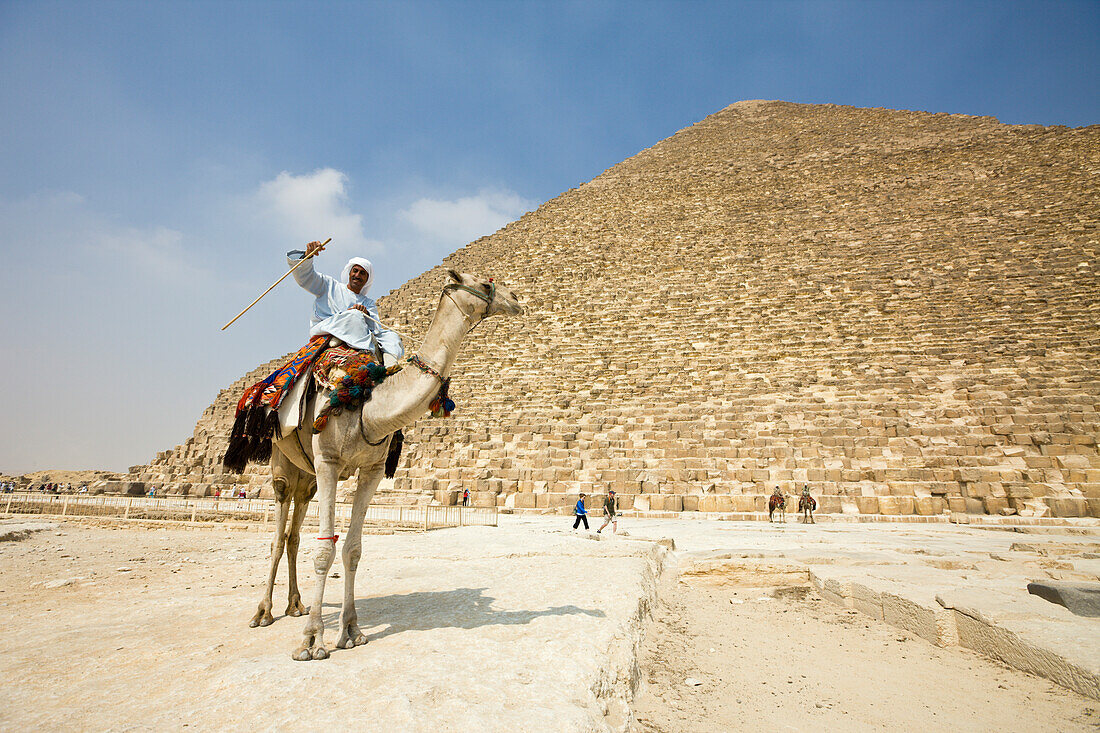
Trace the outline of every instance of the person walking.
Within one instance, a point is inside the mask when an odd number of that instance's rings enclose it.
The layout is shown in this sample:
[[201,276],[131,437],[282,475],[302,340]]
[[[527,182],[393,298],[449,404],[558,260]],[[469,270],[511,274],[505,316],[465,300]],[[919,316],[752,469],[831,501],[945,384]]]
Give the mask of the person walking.
[[605,500],[603,509],[605,516],[605,521],[601,527],[596,532],[601,533],[603,529],[607,527],[609,523],[612,524],[613,532],[617,534],[617,523],[616,496],[614,490],[609,490]]
[[579,499],[576,504],[574,510],[576,518],[572,528],[576,530],[581,522],[583,522],[585,530],[590,530],[587,518],[587,511],[584,505],[586,494],[581,493]]
[[469,488],[464,489],[462,499],[462,506],[469,506]]

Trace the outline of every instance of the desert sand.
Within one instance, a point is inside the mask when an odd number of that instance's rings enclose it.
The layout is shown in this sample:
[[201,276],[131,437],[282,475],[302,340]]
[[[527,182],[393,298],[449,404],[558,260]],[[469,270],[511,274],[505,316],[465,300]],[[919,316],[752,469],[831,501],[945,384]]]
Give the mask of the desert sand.
[[[619,537],[571,531],[565,517],[501,517],[502,525],[365,536],[356,607],[369,644],[312,663],[291,661],[304,621],[280,615],[269,628],[249,629],[267,567],[269,536],[257,528],[157,526],[33,520],[0,522],[0,608],[4,685],[0,694],[0,727],[91,730],[278,729],[308,725],[357,730],[528,731],[830,729],[911,730],[930,726],[974,730],[1090,730],[1099,721],[1096,701],[959,647],[942,648],[866,614],[832,604],[799,570],[775,572],[781,562],[865,575],[891,568],[948,573],[907,548],[946,548],[958,556],[1020,553],[1009,534],[939,528],[805,527],[694,521],[623,520]],[[326,640],[332,649],[343,579],[337,563],[325,599]],[[304,595],[312,588],[312,564],[307,556],[301,564]],[[285,604],[285,567],[276,588],[276,612]],[[1073,535],[1084,548],[1096,537]],[[939,576],[921,576],[920,583],[936,585]],[[1033,538],[1054,548],[1055,536]],[[845,551],[865,564],[846,563]]]

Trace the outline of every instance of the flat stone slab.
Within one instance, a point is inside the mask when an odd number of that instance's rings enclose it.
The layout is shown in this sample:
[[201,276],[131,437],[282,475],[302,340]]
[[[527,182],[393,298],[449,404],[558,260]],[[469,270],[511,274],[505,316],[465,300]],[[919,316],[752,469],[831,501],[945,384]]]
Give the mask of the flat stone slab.
[[[270,537],[267,533],[205,529],[106,529],[61,523],[62,532],[0,545],[0,603],[9,622],[0,627],[0,656],[6,679],[0,690],[0,716],[6,728],[129,730],[229,729],[284,730],[299,728],[413,731],[622,730],[637,673],[636,651],[665,550],[654,543],[618,538],[596,541],[553,525],[533,527],[518,521],[497,528],[475,527],[365,537],[357,581],[357,612],[369,644],[349,650],[333,649],[344,575],[339,559],[332,569],[341,577],[328,580],[324,610],[329,660],[295,662],[290,655],[300,640],[305,619],[282,617],[286,602],[286,570],[281,567],[275,595],[276,622],[268,628],[249,628],[267,573]],[[301,557],[298,572],[307,604],[314,586],[311,558]],[[307,534],[302,551],[317,543]]]
[[1088,583],[1061,581],[1030,582],[1027,587],[1028,592],[1049,601],[1063,606],[1076,615],[1086,617],[1100,617],[1100,583]]

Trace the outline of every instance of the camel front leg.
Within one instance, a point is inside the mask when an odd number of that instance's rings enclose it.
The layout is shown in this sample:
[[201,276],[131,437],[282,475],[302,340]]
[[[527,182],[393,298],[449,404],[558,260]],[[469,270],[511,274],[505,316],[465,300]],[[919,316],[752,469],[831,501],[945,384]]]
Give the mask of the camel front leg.
[[344,585],[344,596],[340,620],[341,632],[337,642],[337,648],[348,648],[367,643],[367,639],[358,626],[355,605],[355,582],[356,572],[361,555],[361,545],[362,527],[365,514],[383,474],[383,464],[370,468],[360,468],[357,489],[354,498],[346,540],[342,552],[342,556],[345,574]]
[[287,484],[285,478],[277,477],[273,479],[273,489],[277,499],[276,512],[275,533],[272,540],[271,551],[270,567],[264,595],[259,605],[256,613],[249,622],[249,626],[254,628],[258,626],[266,627],[272,623],[274,619],[271,612],[273,604],[272,599],[273,589],[277,574],[277,569],[283,553],[286,542],[286,522],[290,500],[287,490]]
[[287,534],[287,555],[289,582],[287,616],[297,617],[304,614],[308,611],[301,601],[301,596],[297,581],[297,556],[300,544],[300,530],[308,509],[309,503],[316,492],[316,486],[312,484],[307,492],[299,493],[296,500],[289,530]]
[[316,462],[316,469],[319,510],[319,531],[316,554],[314,558],[314,568],[316,579],[313,601],[310,607],[302,642],[293,655],[294,660],[303,661],[325,659],[330,655],[323,642],[324,625],[322,618],[322,611],[325,583],[335,555],[335,498],[339,467],[335,460],[321,459]]

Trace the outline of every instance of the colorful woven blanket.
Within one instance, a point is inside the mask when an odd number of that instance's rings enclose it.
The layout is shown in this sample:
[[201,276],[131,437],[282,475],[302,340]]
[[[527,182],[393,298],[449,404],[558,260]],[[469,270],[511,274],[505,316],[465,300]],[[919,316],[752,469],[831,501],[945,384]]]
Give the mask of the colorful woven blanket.
[[358,409],[362,404],[370,399],[374,388],[388,376],[400,370],[400,365],[387,369],[378,362],[373,354],[353,349],[343,344],[326,350],[315,363],[313,371],[314,378],[318,385],[327,392],[327,402],[313,424],[313,432],[318,433],[322,431],[331,415],[339,414],[344,410]]
[[271,454],[272,438],[278,428],[277,411],[283,399],[301,375],[308,371],[325,349],[329,336],[319,335],[314,337],[285,365],[264,379],[245,390],[237,405],[234,425],[227,450],[222,463],[229,471],[242,472],[250,461],[264,462],[268,460]]

